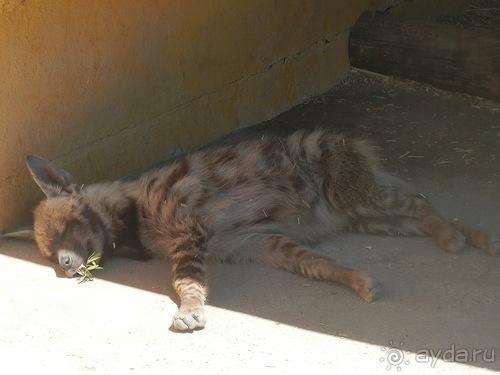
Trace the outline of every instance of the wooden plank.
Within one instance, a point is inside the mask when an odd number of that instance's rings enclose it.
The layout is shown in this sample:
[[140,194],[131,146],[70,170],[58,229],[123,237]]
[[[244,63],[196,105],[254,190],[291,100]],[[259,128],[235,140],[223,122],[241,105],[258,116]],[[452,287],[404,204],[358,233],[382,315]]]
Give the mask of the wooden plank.
[[424,82],[448,90],[457,91],[500,101],[500,32],[492,30],[467,29],[426,21],[401,21],[379,12],[364,12],[353,27],[350,38],[350,61],[352,66],[387,75]]

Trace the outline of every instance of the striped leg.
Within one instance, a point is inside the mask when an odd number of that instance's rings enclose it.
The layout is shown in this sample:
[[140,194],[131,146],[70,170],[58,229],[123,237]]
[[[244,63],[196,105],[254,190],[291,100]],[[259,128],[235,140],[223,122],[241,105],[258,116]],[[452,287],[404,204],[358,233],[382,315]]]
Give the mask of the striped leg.
[[449,223],[442,218],[432,204],[423,195],[407,195],[394,191],[387,191],[376,208],[358,208],[357,213],[358,217],[350,223],[347,229],[356,232],[371,234],[411,236],[417,236],[428,235],[432,236],[440,247],[449,252],[454,252],[463,247],[466,242],[482,250],[492,256],[500,253],[500,241],[485,230],[467,225],[456,220]]
[[489,233],[484,230],[480,228],[475,228],[455,220],[452,223],[453,226],[465,236],[467,243],[476,247],[484,251],[488,254],[494,256],[497,254],[500,254],[500,241]]
[[464,246],[465,242],[465,238],[463,234],[442,218],[432,204],[423,195],[408,195],[400,193],[396,191],[386,191],[377,208],[359,209],[359,218],[351,227],[367,233],[372,233],[394,235],[394,234],[415,235],[430,235],[443,250],[450,252],[455,252]]
[[180,299],[180,304],[178,312],[173,316],[173,328],[183,331],[203,328],[206,323],[206,318],[204,312],[204,305],[207,293],[204,253],[201,247],[193,240],[193,236],[188,236],[184,239],[180,238],[176,242],[178,250],[174,249],[170,257],[172,265],[174,279],[173,286]]
[[173,327],[178,330],[182,331],[200,329],[204,327],[206,323],[206,318],[204,312],[204,303],[206,299],[206,286],[198,280],[188,277],[176,279],[173,285],[181,300],[180,306],[178,311],[173,318]]
[[330,281],[344,285],[352,289],[364,300],[371,303],[379,297],[381,290],[380,284],[377,281],[360,271],[351,269],[340,265],[336,263],[331,259],[315,252],[308,248],[282,235],[270,235],[261,241],[262,248],[256,260],[273,267],[295,273],[311,279],[324,280]]

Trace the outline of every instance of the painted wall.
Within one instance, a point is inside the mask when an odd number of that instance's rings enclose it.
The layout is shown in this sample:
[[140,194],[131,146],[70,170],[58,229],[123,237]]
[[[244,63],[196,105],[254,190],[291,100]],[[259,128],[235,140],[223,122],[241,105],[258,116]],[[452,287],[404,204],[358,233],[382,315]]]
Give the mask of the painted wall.
[[347,46],[349,28],[364,9],[374,9],[384,1],[377,0],[202,0],[87,1],[75,0],[0,0],[0,230],[7,231],[30,221],[32,207],[42,196],[29,177],[24,161],[25,154],[36,154],[55,161],[85,183],[118,176],[147,166],[162,158],[172,147],[187,147],[203,143],[230,129],[266,120],[316,94],[326,91],[347,73],[348,65]]

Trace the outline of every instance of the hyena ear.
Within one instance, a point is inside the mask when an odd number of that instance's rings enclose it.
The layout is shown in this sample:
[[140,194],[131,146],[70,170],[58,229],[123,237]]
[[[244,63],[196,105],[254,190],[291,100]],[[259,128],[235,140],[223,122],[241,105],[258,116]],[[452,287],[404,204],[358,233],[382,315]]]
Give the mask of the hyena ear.
[[26,163],[31,174],[34,180],[45,194],[49,198],[67,194],[71,194],[75,192],[76,188],[76,181],[71,175],[48,160],[32,155],[28,155],[26,158]]
[[12,239],[19,239],[34,240],[34,232],[32,227],[26,227],[13,232],[5,233],[1,235],[1,238]]

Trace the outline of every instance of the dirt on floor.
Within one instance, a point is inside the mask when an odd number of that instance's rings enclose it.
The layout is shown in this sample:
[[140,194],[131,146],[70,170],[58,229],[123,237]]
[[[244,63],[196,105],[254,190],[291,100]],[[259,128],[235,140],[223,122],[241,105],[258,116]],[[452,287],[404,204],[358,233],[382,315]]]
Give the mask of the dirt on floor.
[[[100,271],[95,271],[95,281],[77,285],[76,280],[57,278],[51,266],[42,260],[32,243],[0,239],[0,281],[3,287],[0,299],[0,353],[2,374],[34,369],[38,373],[128,373],[153,374],[169,371],[180,373],[302,373],[309,371],[328,373],[487,373],[500,370],[500,260],[468,246],[457,254],[444,253],[429,238],[393,238],[347,234],[332,234],[332,238],[320,244],[319,248],[343,264],[365,270],[381,281],[384,291],[382,298],[374,304],[364,303],[344,287],[305,279],[256,264],[212,265],[209,272],[210,291],[207,328],[190,334],[180,334],[169,330],[177,299],[169,283],[171,277],[168,264],[161,260],[142,262],[114,258]],[[324,127],[358,135],[378,145],[383,165],[392,173],[428,197],[446,218],[455,218],[500,234],[500,104],[353,70],[340,85],[323,95],[313,98],[270,121],[232,133],[217,142],[222,143],[259,136],[264,132],[284,133],[299,128]]]

